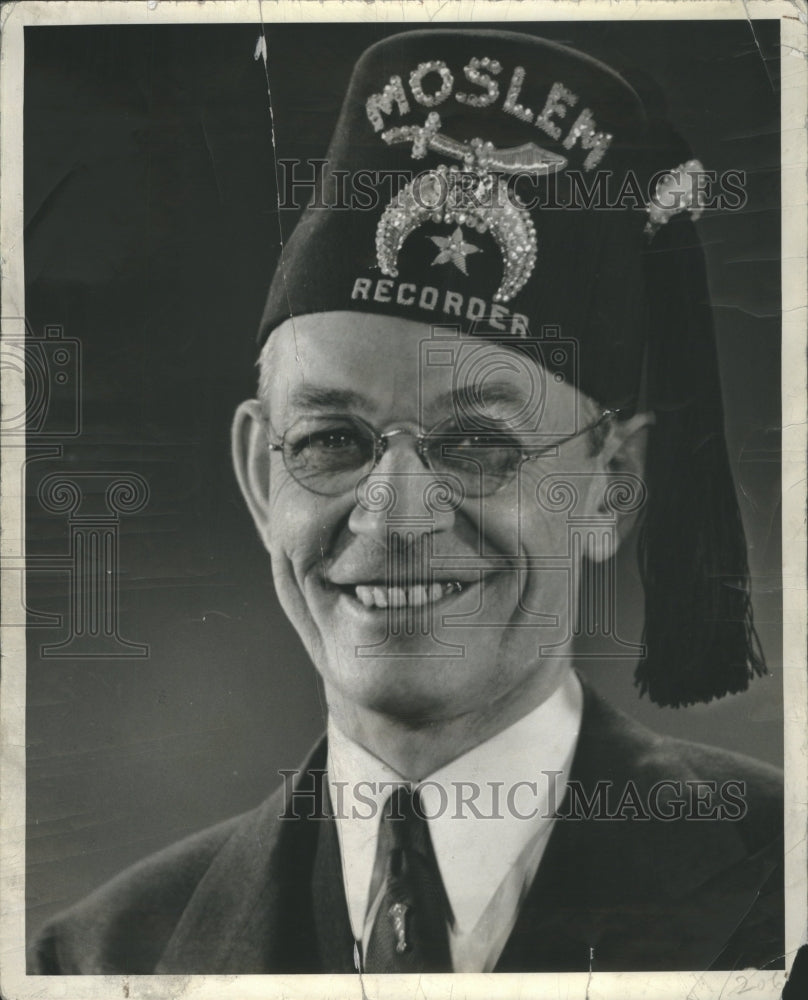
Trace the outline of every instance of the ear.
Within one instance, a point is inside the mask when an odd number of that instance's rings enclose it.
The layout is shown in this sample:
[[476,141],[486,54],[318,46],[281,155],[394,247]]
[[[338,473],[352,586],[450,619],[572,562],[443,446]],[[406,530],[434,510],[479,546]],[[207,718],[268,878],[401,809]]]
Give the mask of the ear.
[[616,529],[612,548],[598,544],[591,550],[587,545],[587,556],[591,561],[602,562],[614,555],[621,544],[629,535],[646,500],[646,493],[644,473],[649,431],[655,420],[653,412],[637,413],[626,421],[617,421],[613,423],[602,446],[599,458],[607,473],[605,489],[599,490],[598,513],[604,517],[616,517]]
[[235,474],[243,496],[265,546],[269,549],[269,441],[264,418],[260,403],[255,399],[242,402],[235,412],[231,433],[232,455]]

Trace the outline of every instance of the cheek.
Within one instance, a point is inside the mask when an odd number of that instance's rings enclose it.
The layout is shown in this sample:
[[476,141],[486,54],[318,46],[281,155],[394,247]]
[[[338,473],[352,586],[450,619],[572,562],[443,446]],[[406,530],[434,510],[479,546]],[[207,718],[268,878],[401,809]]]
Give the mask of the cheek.
[[515,559],[517,567],[523,557],[558,557],[566,553],[569,516],[564,499],[557,493],[549,499],[542,494],[544,484],[536,478],[522,477],[516,490],[486,498],[482,507],[467,508],[466,515],[472,523],[479,541],[475,545],[481,555],[494,553]]
[[[522,491],[521,534],[524,555],[540,562],[534,571],[525,575],[521,605],[528,616],[540,614],[557,616],[559,634],[566,634],[577,613],[583,559],[592,534],[599,534],[603,528],[602,513],[597,510],[597,489],[602,487],[601,478],[590,470],[554,468],[537,477]],[[548,630],[542,641],[553,643],[555,639],[552,630]]]
[[567,465],[556,463],[535,466],[521,481],[519,518],[521,535],[528,554],[533,556],[574,557],[573,536],[587,525],[593,525],[600,517],[596,504],[598,486],[603,489],[602,475],[581,461]]
[[565,633],[574,605],[580,564],[579,545],[575,540],[577,518],[584,517],[582,481],[568,471],[541,471],[537,474],[521,476],[518,489],[510,497],[498,496],[485,509],[484,543],[489,554],[495,551],[514,560],[514,580],[505,584],[501,598],[510,609],[509,621],[537,625],[541,620],[541,629],[523,628],[506,634],[505,641],[510,644],[533,646],[541,635],[542,641],[554,641],[555,633],[546,616],[551,615],[558,619],[558,628]]
[[327,531],[329,514],[327,499],[303,490],[288,477],[284,476],[271,484],[269,501],[268,540],[273,557],[280,556],[297,563],[308,551],[321,552],[323,539]]
[[302,591],[306,578],[313,570],[321,567],[324,554],[328,554],[334,518],[325,499],[302,491],[299,487],[288,482],[280,482],[278,487],[271,491],[267,535],[267,547],[272,560],[273,572],[281,600],[288,599],[290,587]]
[[324,635],[329,631],[329,620],[326,609],[321,605],[322,593],[311,586],[316,575],[320,575],[324,553],[328,551],[327,545],[329,513],[322,499],[313,494],[305,494],[294,484],[282,481],[270,495],[270,514],[267,532],[267,547],[270,554],[276,595],[287,617],[294,627],[313,662],[318,664],[324,661]]

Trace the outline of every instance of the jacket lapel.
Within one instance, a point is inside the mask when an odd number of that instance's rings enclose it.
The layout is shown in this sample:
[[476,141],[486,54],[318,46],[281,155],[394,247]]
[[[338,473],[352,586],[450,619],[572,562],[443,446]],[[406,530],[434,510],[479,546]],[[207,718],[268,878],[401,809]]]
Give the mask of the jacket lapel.
[[[326,748],[324,738],[307,758],[285,799],[281,788],[258,809],[243,818],[198,885],[157,966],[155,973],[300,973],[321,971],[319,948],[313,947],[315,928],[312,881],[320,830],[334,825],[333,820],[313,820],[309,814],[322,815]],[[307,813],[299,818],[289,818],[305,809]]]
[[[775,865],[767,853],[750,857],[732,822],[708,821],[583,818],[572,816],[569,790],[562,804],[541,865],[495,971],[616,971],[709,968],[718,958]],[[601,700],[585,683],[584,715],[570,778],[591,798],[599,781],[609,781],[609,801],[612,807],[630,782],[634,784],[643,802],[655,782],[675,775],[681,782],[693,777],[680,761],[655,754],[646,731]]]
[[[354,973],[354,941],[345,895],[342,865],[336,820],[330,818],[317,823],[317,845],[311,887],[311,895],[314,926],[313,942],[318,952],[318,964],[320,971],[335,973]],[[329,795],[329,817],[332,812]]]

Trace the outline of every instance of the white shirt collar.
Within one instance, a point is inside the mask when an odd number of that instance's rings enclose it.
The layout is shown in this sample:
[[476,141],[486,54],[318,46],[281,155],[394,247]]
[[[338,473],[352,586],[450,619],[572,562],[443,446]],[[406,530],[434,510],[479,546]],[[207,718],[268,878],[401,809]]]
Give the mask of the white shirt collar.
[[[549,833],[554,810],[562,798],[579,731],[583,698],[578,678],[571,670],[549,698],[515,723],[433,773],[419,785],[438,864],[455,919],[455,933],[471,932],[517,859],[524,856],[530,842]],[[344,734],[330,719],[328,729],[330,789],[342,852],[346,896],[354,937],[363,940],[381,809],[394,786],[406,783],[400,774]],[[481,789],[480,796],[463,806],[463,795],[469,800],[472,787]]]

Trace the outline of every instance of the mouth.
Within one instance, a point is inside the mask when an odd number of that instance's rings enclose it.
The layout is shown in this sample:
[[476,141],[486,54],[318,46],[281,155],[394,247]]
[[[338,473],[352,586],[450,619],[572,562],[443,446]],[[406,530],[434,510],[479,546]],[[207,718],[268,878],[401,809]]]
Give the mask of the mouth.
[[367,609],[406,608],[417,608],[436,604],[451,596],[462,593],[470,585],[455,579],[412,584],[408,586],[388,586],[382,583],[372,582],[357,584],[334,584],[337,590],[359,603]]

